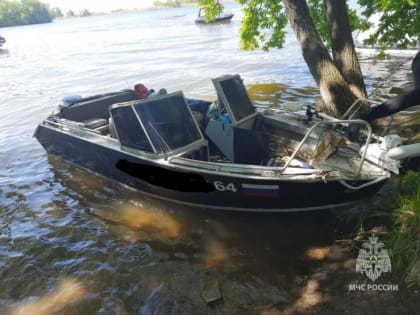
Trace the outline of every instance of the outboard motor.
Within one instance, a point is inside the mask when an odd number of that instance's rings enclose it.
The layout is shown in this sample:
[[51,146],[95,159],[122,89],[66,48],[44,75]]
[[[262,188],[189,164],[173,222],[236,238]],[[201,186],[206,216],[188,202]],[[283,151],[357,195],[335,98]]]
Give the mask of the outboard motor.
[[[366,159],[367,159],[392,172],[399,175],[399,170],[401,167],[401,161],[403,160],[420,156],[420,143],[413,144],[407,145],[402,145],[401,138],[397,135],[388,135],[383,138],[381,143],[377,143],[369,144],[367,150],[366,155]],[[362,147],[360,152],[362,153],[365,149],[365,147]]]
[[67,95],[69,96],[64,96],[62,100],[62,103],[58,105],[58,106],[54,112],[53,114],[57,114],[61,112],[62,109],[72,105],[74,103],[82,99],[82,96],[78,95]]
[[83,98],[79,95],[69,95],[64,97],[63,96],[62,103],[62,107],[66,107]]

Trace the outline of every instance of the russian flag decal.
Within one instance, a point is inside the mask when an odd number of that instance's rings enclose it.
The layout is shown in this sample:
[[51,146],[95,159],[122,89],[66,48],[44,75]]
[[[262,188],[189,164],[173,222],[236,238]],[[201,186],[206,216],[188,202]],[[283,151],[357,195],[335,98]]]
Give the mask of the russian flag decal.
[[273,198],[279,198],[279,186],[277,185],[264,185],[246,184],[242,184],[242,188],[243,192],[246,197],[254,197]]

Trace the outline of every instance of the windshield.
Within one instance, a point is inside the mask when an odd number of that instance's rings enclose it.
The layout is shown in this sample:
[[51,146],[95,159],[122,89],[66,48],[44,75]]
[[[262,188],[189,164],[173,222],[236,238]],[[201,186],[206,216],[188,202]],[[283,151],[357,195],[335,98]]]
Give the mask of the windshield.
[[202,137],[181,92],[161,98],[146,100],[134,106],[154,146],[164,152],[176,149],[185,146],[198,140]]

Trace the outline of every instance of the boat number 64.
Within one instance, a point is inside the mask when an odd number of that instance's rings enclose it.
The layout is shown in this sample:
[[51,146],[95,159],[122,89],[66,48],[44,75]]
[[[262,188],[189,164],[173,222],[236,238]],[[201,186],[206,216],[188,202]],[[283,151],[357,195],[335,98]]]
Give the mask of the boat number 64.
[[214,185],[216,189],[216,190],[221,191],[226,191],[237,192],[237,190],[234,184],[235,183],[224,183],[220,181],[216,181],[215,180]]

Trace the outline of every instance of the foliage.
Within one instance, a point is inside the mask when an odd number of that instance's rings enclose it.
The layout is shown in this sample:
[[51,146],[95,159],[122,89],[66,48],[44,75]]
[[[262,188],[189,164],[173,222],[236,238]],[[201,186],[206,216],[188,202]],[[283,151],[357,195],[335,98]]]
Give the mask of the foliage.
[[281,1],[272,0],[266,1],[265,5],[255,5],[256,0],[238,0],[243,5],[245,5],[243,23],[241,29],[241,47],[244,49],[254,49],[260,47],[264,50],[267,50],[272,47],[282,48],[285,38],[285,33],[284,29],[287,23],[287,16],[284,11]]
[[206,22],[208,22],[212,20],[222,13],[223,11],[224,6],[213,0],[199,0],[197,4],[198,6],[203,7],[204,7],[205,11],[205,14],[204,14]]
[[[286,34],[284,30],[287,23],[287,15],[285,12],[281,1],[273,0],[267,0],[263,1],[259,0],[236,0],[243,6],[244,16],[242,22],[240,38],[241,48],[246,50],[250,50],[260,48],[266,51],[270,48],[274,47],[279,48],[283,46]],[[216,5],[215,0],[201,0],[197,3],[201,6],[205,7],[206,13],[206,17],[209,21],[222,12],[223,8],[223,5]]]
[[47,5],[36,0],[26,0],[16,1],[0,0],[0,27],[20,25],[36,24],[41,23],[47,23],[52,21],[52,18],[49,12]]
[[84,9],[79,12],[79,16],[83,17],[90,16],[91,16],[91,12],[89,10],[85,9]]
[[[331,47],[330,36],[324,4],[323,0],[308,0],[308,3],[311,15],[316,24],[318,32],[325,44],[329,47]],[[356,10],[349,8],[348,11],[350,24],[353,31],[357,30],[364,31],[370,28],[370,23],[364,18],[358,16]]]
[[62,13],[61,9],[56,7],[57,8],[53,8],[49,10],[50,14],[52,18],[53,19],[63,17],[63,13]]
[[368,18],[377,19],[378,23],[376,31],[372,33],[370,37],[365,40],[365,44],[380,46],[384,48],[394,46],[398,48],[405,48],[418,45],[420,30],[420,1],[416,0],[402,0],[398,1],[392,0],[358,0],[358,2],[363,8],[362,14]]
[[[297,38],[302,50],[302,54],[316,83],[320,88],[322,100],[317,104],[318,109],[338,117],[359,97],[366,97],[366,92],[363,77],[354,47],[352,35],[356,30],[364,31],[370,28],[370,24],[366,18],[381,11],[382,16],[378,30],[383,32],[381,37],[375,36],[370,43],[380,39],[382,45],[400,44],[417,41],[420,34],[419,19],[418,20],[420,1],[404,0],[398,2],[390,0],[357,0],[362,5],[365,11],[350,10],[345,0],[235,0],[242,5],[244,14],[240,34],[241,48],[250,50],[259,48],[266,50],[273,48],[282,48],[285,41],[285,31],[288,20]],[[206,19],[211,20],[222,10],[215,0],[200,0],[199,5],[204,6]],[[408,18],[409,22],[400,23]],[[365,14],[358,17],[358,12]]]
[[[274,0],[237,0],[243,7],[244,16],[242,20],[241,35],[241,48],[247,50],[261,48],[266,51],[272,48],[282,48],[285,40],[285,30],[288,20],[287,13],[282,5],[282,1]],[[321,37],[328,46],[330,46],[329,34],[323,0],[308,0],[308,4],[314,21]],[[349,16],[351,25],[353,30],[359,29],[364,31],[369,27],[369,23],[365,19],[358,17],[355,10],[349,10]],[[206,7],[206,15],[211,13],[214,18],[216,8],[214,0],[201,0],[198,5]]]
[[[373,25],[366,19],[380,14],[379,26],[375,32],[366,40],[366,44],[387,47],[393,46],[404,48],[416,45],[420,34],[420,1],[412,0],[403,0],[399,1],[389,0],[358,0],[358,4],[362,7],[361,16],[353,9],[349,9],[349,19],[353,31],[359,30],[364,31],[368,29]],[[244,15],[241,30],[241,48],[246,49],[261,48],[265,50],[272,48],[281,48],[284,43],[284,29],[287,23],[287,15],[281,1],[275,0],[237,0],[243,7]],[[313,20],[321,37],[328,47],[330,41],[324,2],[323,0],[307,0]],[[198,5],[206,7],[206,15],[217,16],[215,0],[200,0]]]

